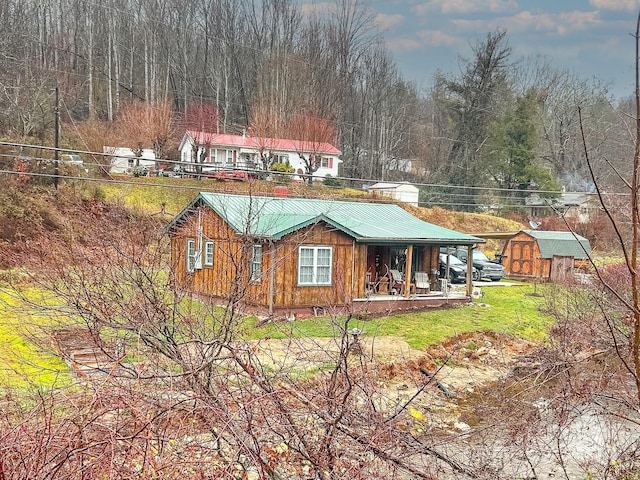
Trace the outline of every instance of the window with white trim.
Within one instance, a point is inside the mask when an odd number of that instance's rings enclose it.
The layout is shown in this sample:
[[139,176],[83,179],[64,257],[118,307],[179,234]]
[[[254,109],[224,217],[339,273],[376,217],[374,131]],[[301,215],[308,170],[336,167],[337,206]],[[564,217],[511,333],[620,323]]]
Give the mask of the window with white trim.
[[212,241],[205,241],[204,246],[204,266],[208,266],[209,267],[213,266],[214,256],[214,242]]
[[250,281],[259,281],[261,277],[262,271],[262,245],[256,244],[252,246],[250,264]]
[[281,163],[288,164],[289,162],[289,155],[287,154],[283,154],[277,153],[273,155],[274,157],[274,163]]
[[331,285],[332,278],[332,247],[320,246],[300,246],[298,258],[298,284],[311,286],[316,285]]
[[186,239],[186,270],[188,273],[192,273],[195,271],[197,258],[196,243],[195,239]]

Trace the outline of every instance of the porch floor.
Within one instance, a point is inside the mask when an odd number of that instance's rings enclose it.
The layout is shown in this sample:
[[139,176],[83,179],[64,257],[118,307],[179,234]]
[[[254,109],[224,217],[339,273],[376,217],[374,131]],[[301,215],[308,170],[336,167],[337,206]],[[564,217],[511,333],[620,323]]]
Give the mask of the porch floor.
[[464,291],[451,291],[447,292],[435,291],[427,293],[422,293],[412,294],[407,297],[403,295],[374,293],[365,298],[358,298],[353,300],[353,309],[354,313],[399,313],[405,311],[410,311],[430,307],[439,307],[447,305],[467,303],[470,300]]

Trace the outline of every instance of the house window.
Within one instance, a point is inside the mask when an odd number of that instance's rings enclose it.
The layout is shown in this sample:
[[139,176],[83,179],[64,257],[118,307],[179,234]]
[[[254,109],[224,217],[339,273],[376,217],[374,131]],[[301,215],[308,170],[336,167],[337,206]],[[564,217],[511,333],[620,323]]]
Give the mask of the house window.
[[214,254],[214,242],[212,241],[206,241],[204,245],[204,266],[209,266],[209,267],[213,266]]
[[189,273],[194,273],[196,266],[197,255],[196,248],[196,243],[195,239],[187,239],[186,244],[186,271]]
[[232,150],[226,150],[226,164],[229,165],[233,165],[234,163],[234,151]]
[[326,168],[332,168],[333,163],[333,159],[330,157],[322,157],[321,160],[321,167]]
[[298,281],[299,285],[331,285],[332,248],[323,246],[299,246],[298,265]]
[[252,246],[250,265],[250,281],[259,281],[262,273],[262,245],[257,244]]
[[286,154],[275,154],[274,157],[274,163],[281,163],[288,164],[289,162],[289,156]]

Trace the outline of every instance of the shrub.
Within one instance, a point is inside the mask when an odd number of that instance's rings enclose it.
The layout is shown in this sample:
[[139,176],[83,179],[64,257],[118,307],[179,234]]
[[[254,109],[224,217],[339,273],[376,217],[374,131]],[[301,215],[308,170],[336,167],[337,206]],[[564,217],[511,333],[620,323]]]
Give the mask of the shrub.
[[291,182],[291,178],[290,173],[294,173],[295,169],[288,163],[273,163],[270,169],[273,172],[282,172],[282,174],[274,174],[273,177],[275,181],[282,183],[287,183]]
[[137,166],[133,168],[132,173],[133,176],[136,177],[148,176],[149,175],[149,171],[146,167]]
[[331,187],[344,188],[345,186],[345,181],[342,179],[335,177],[330,176],[332,175],[327,175],[324,180],[324,185],[327,186]]

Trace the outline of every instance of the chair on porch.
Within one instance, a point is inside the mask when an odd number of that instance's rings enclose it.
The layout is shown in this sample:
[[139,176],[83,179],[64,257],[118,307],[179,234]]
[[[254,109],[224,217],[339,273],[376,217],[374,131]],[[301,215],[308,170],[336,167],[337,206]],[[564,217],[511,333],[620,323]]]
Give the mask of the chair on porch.
[[[393,269],[389,269],[390,285],[390,291],[403,295],[406,293],[407,284],[406,283],[403,274],[399,270]],[[410,294],[414,284],[410,284],[408,285]]]
[[415,282],[416,293],[430,293],[430,283],[429,276],[428,272],[415,272],[414,276]]

